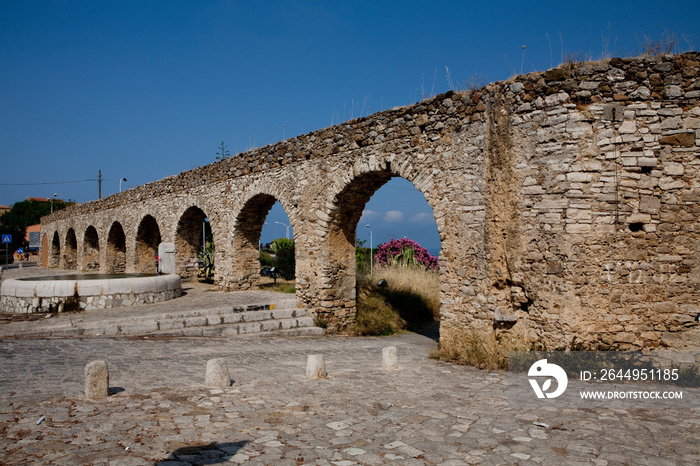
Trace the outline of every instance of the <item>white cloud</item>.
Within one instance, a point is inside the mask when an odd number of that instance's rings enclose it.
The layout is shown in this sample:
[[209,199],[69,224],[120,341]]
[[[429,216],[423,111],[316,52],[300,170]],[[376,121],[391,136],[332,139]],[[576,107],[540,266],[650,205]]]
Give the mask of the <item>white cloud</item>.
[[404,220],[404,216],[403,212],[399,211],[395,211],[394,210],[390,211],[387,211],[384,215],[384,221],[388,223],[393,223],[400,222]]
[[431,213],[425,212],[421,212],[411,216],[410,220],[412,223],[425,224],[433,223],[434,221],[433,216]]
[[363,210],[361,217],[359,221],[362,222],[371,220],[378,217],[379,213],[375,211],[365,209],[367,210]]

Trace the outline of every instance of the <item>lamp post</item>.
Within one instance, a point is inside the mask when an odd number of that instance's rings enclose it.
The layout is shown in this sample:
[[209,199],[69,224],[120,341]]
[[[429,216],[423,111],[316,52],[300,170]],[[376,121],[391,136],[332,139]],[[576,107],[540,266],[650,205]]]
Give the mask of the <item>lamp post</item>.
[[371,266],[370,273],[371,277],[373,274],[373,234],[371,226],[368,223],[366,226],[370,231],[370,264]]
[[119,180],[119,192],[122,192],[121,183],[122,181],[126,182],[128,180],[125,178],[123,178]]
[[54,193],[53,198],[51,198],[51,213],[53,213],[53,202],[56,198],[57,197],[57,193]]
[[286,227],[286,238],[289,239],[289,227],[291,226],[284,223],[276,221],[274,222],[281,225],[282,225]]

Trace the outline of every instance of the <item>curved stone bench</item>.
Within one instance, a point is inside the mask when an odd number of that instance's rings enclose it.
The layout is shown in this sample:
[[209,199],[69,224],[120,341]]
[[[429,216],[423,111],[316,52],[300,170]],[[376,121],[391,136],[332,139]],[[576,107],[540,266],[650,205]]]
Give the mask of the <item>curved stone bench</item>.
[[180,276],[175,274],[163,275],[146,275],[132,274],[116,275],[86,274],[84,275],[73,275],[11,279],[3,281],[0,291],[0,310],[4,312],[19,313],[43,313],[100,309],[159,302],[175,298],[182,294]]

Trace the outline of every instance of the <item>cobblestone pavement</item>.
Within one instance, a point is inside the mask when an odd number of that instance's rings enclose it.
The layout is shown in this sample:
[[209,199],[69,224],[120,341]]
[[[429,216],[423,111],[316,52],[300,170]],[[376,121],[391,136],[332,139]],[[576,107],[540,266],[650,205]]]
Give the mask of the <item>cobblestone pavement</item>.
[[[0,464],[111,465],[267,464],[272,465],[434,464],[451,465],[474,464],[616,465],[621,464],[700,464],[698,440],[700,410],[677,407],[661,409],[564,409],[510,406],[506,397],[506,374],[443,363],[427,357],[434,340],[414,334],[382,338],[362,338],[339,336],[307,337],[162,337],[0,338]],[[104,359],[109,364],[111,396],[98,402],[84,398],[84,366],[94,359]],[[204,386],[206,360],[224,357],[234,382],[230,388],[214,389]],[[308,354],[324,354],[329,378],[309,381],[304,375]],[[382,347],[397,346],[400,368],[394,372],[381,370]],[[195,303],[203,307],[220,298],[202,291]],[[170,306],[191,306],[176,299]]]
[[[414,334],[384,338],[321,337],[220,339],[196,338],[130,338],[0,339],[0,464],[100,464],[105,465],[249,463],[254,464],[427,464],[699,464],[698,429],[700,422],[699,410],[666,409],[632,410],[536,410],[510,407],[505,396],[505,374],[441,363],[426,357],[433,340]],[[92,359],[105,359],[109,365],[112,396],[102,401],[87,401],[83,395],[83,368]],[[225,357],[234,383],[228,389],[212,389],[203,385],[207,359]],[[307,381],[305,371],[307,354],[324,354],[329,378]],[[380,369],[382,347],[391,345],[398,347],[400,370],[387,372]]]

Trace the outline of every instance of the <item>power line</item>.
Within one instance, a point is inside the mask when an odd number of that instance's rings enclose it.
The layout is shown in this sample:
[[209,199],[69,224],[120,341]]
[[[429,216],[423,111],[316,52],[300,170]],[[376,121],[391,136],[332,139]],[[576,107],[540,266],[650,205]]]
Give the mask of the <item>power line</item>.
[[98,181],[95,179],[87,179],[85,180],[63,181],[49,182],[45,182],[23,183],[0,183],[0,186],[20,186],[41,185],[65,184],[78,183],[87,182],[91,182]]

